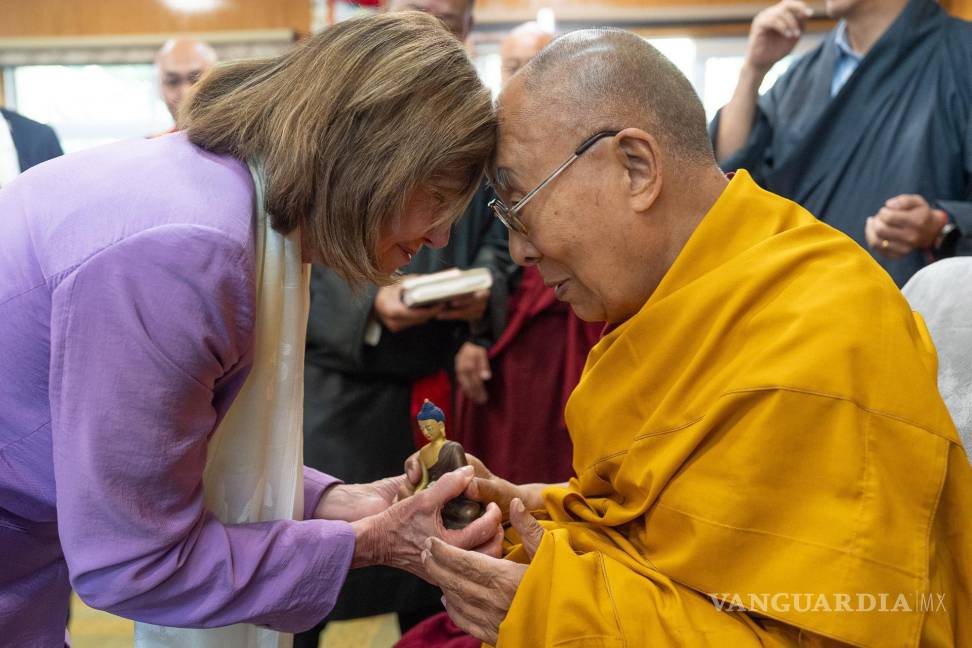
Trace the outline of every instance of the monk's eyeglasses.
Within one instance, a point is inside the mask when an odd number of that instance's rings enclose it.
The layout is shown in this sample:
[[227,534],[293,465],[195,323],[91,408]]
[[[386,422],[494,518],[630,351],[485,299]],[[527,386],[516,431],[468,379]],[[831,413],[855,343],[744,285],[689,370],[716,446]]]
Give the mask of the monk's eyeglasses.
[[562,173],[585,152],[602,139],[616,135],[621,131],[600,131],[586,140],[575,150],[573,154],[536,187],[525,195],[522,199],[515,201],[510,208],[497,196],[489,202],[489,206],[497,218],[510,230],[523,236],[527,235],[528,231],[519,214],[524,207],[533,197]]

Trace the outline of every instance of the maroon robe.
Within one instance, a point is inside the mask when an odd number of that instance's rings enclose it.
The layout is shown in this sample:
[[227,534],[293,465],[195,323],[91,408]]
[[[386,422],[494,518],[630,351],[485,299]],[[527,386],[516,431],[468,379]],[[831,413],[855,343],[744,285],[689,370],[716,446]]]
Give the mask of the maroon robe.
[[532,266],[524,270],[521,284],[509,301],[509,322],[503,334],[489,350],[492,379],[486,382],[488,401],[479,406],[458,390],[454,422],[449,425],[448,437],[462,444],[467,452],[479,458],[496,474],[515,483],[547,482],[552,483],[566,481],[572,474],[572,447],[563,418],[564,405],[578,380],[589,350],[599,337],[602,325],[587,324],[575,316],[569,306],[556,300],[552,289],[544,286],[540,273]]
[[478,648],[482,647],[482,642],[465,633],[453,623],[446,612],[442,612],[427,619],[412,628],[395,644],[395,648]]

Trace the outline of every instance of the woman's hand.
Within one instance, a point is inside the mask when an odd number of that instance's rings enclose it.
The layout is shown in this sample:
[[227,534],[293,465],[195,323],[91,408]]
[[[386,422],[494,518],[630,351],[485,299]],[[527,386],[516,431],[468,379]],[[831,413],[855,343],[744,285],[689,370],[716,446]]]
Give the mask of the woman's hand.
[[461,548],[498,555],[502,539],[501,516],[499,509],[495,504],[489,504],[482,516],[461,530],[449,530],[443,526],[441,512],[444,505],[464,492],[473,478],[473,468],[466,466],[443,476],[428,488],[390,506],[381,513],[352,522],[356,537],[355,553],[352,559],[352,568],[381,564],[405,570],[429,580],[420,557],[428,539],[435,538]]
[[383,512],[396,501],[399,491],[407,480],[405,474],[397,477],[387,478],[366,484],[341,484],[333,486],[325,491],[315,509],[314,519],[342,520],[351,522]]
[[[453,622],[470,635],[490,645],[495,645],[500,625],[505,618],[528,566],[453,547],[435,539],[429,539],[421,556],[431,582],[443,589],[443,602]],[[529,513],[519,499],[513,499],[510,508],[510,518],[513,526],[519,533],[528,556],[532,560],[543,538],[543,529]]]

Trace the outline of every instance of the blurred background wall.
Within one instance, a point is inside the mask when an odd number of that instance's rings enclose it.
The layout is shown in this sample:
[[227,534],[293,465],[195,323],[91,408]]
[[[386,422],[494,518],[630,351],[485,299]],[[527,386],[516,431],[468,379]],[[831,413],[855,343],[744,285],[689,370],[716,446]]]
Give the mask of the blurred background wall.
[[[67,152],[123,138],[144,136],[169,129],[171,120],[158,96],[152,59],[157,48],[171,35],[188,34],[210,42],[223,60],[280,53],[298,39],[360,12],[378,10],[379,0],[351,3],[338,0],[0,0],[0,103],[55,128]],[[507,31],[519,23],[532,19],[560,32],[588,26],[607,25],[627,28],[648,38],[684,71],[700,93],[710,115],[729,98],[742,60],[749,23],[755,13],[770,3],[735,3],[716,0],[476,0],[476,27],[467,45],[485,82],[496,90],[500,81],[498,44]],[[831,25],[828,20],[813,20],[798,52],[811,48]],[[947,10],[972,19],[972,0],[944,0]],[[767,78],[767,87],[793,60],[788,57]]]

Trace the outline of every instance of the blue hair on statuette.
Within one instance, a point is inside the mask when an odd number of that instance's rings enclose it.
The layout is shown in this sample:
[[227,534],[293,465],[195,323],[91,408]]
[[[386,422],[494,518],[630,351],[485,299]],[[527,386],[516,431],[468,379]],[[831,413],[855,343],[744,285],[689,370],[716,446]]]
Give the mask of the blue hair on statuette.
[[444,422],[444,414],[442,410],[436,406],[430,401],[426,399],[417,415],[416,420],[420,421],[427,420],[434,420],[440,422]]

